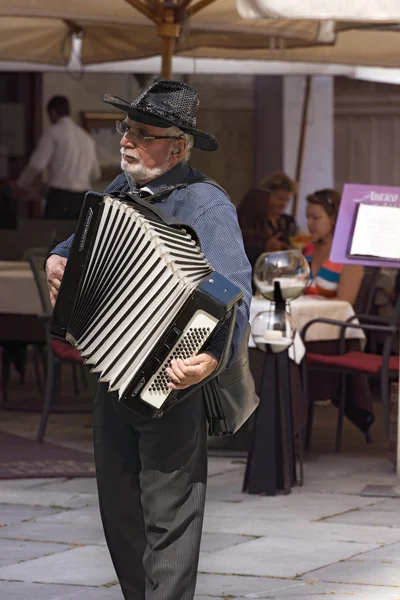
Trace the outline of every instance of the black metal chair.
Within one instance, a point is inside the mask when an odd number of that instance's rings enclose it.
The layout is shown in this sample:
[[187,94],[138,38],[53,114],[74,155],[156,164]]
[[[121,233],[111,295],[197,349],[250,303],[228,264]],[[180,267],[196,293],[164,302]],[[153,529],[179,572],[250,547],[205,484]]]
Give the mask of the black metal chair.
[[[338,417],[335,446],[336,451],[340,450],[343,426],[343,420],[346,403],[346,377],[359,372],[380,379],[380,395],[383,406],[386,432],[389,438],[390,392],[390,381],[398,378],[399,368],[399,356],[391,354],[392,341],[394,336],[398,331],[398,327],[400,312],[400,296],[398,297],[392,316],[388,318],[365,314],[354,315],[348,321],[341,321],[330,319],[312,319],[301,331],[302,338],[305,342],[307,332],[311,326],[317,323],[323,323],[337,326],[341,329],[339,341],[339,353],[334,355],[320,354],[307,352],[302,364],[303,392],[308,399],[308,370],[326,371],[339,374],[338,409]],[[382,333],[385,337],[382,354],[359,351],[346,351],[346,332],[349,328],[360,329],[368,333]],[[313,403],[309,402],[309,411],[306,438],[306,448],[310,443],[314,412]]]
[[58,398],[60,393],[61,375],[62,364],[70,364],[72,368],[75,395],[79,394],[78,383],[78,371],[80,370],[83,385],[86,390],[88,386],[83,368],[83,360],[76,350],[72,346],[66,342],[52,339],[48,332],[47,326],[52,314],[52,307],[50,301],[46,275],[44,269],[44,264],[48,253],[41,248],[37,249],[31,249],[26,253],[34,275],[43,310],[41,317],[46,328],[47,344],[46,379],[45,393],[41,419],[37,435],[37,441],[42,442],[44,437],[50,410]]

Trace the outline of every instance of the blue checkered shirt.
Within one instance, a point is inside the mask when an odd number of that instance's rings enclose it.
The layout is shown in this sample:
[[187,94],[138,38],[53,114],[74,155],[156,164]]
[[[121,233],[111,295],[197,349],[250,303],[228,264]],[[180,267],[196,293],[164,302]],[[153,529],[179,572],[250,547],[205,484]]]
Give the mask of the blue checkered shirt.
[[[244,292],[244,302],[238,310],[230,357],[230,363],[235,355],[248,323],[250,302],[252,293],[251,282],[251,268],[244,250],[242,236],[238,223],[236,209],[226,194],[220,189],[208,183],[201,182],[192,184],[186,188],[173,190],[170,194],[155,200],[155,205],[193,228],[199,237],[202,250],[213,268],[239,287]],[[165,174],[143,186],[155,194],[165,188],[203,176],[200,172],[192,168],[185,162],[177,165]],[[132,182],[123,172],[107,187],[106,192],[125,191],[132,189]],[[219,359],[225,342],[224,330],[221,330],[213,339],[208,349]],[[68,258],[74,236],[71,237],[54,248],[52,253]]]

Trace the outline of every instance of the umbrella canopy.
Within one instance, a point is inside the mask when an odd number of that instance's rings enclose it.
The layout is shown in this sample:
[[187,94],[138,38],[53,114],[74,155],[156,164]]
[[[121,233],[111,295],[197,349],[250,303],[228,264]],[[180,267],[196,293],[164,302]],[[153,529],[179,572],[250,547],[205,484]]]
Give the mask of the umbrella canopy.
[[[162,55],[163,60],[162,75],[167,78],[171,77],[171,55],[195,58],[221,58],[344,64],[354,65],[400,67],[400,31],[391,23],[367,23],[363,21],[324,21],[312,19],[254,19],[254,7],[267,2],[278,2],[278,0],[240,0],[241,6],[250,6],[250,20],[243,19],[237,12],[235,0],[156,0],[149,2],[142,0],[12,0],[0,0],[0,60],[37,62],[58,65],[67,65],[70,55],[73,34],[82,36],[81,59],[84,65],[131,59],[139,59]],[[325,0],[331,3],[339,4],[338,0]],[[283,0],[287,3],[296,0]]]
[[74,34],[82,35],[81,59],[83,64],[89,64],[162,55],[164,59],[163,75],[167,77],[172,54],[195,57],[202,55],[213,57],[214,53],[234,51],[239,55],[248,50],[260,50],[272,47],[291,47],[319,40],[321,27],[311,20],[290,20],[247,22],[238,15],[235,0],[179,0],[175,2],[160,0],[151,3],[144,0],[23,0],[0,0],[0,60],[32,61],[53,64],[67,64],[71,48],[71,39]]
[[245,18],[262,18],[279,17],[293,19],[343,20],[376,22],[400,20],[400,3],[396,0],[322,0],[303,0],[299,2],[295,0],[237,0],[238,11]]
[[[381,67],[400,67],[400,2],[396,0],[324,0],[303,0],[299,4],[298,0],[237,0],[238,13],[246,20],[257,23],[293,19],[297,22],[303,18],[309,23],[311,18],[323,30],[332,32],[331,39],[320,39],[311,43],[309,47],[285,48],[280,50],[275,60],[302,62],[308,62]],[[248,57],[257,60],[270,58],[262,53],[251,50]]]
[[281,17],[288,19],[313,19],[343,21],[366,21],[371,22],[396,21],[400,20],[400,4],[398,0],[350,0],[323,0],[303,0],[299,2],[295,0],[237,0],[238,12],[246,19],[250,18]]
[[[400,31],[394,30],[374,30],[366,29],[359,30],[340,31],[336,33],[334,44],[311,44],[305,47],[268,49],[262,50],[247,50],[243,52],[232,50],[222,50],[216,49],[213,53],[214,58],[222,58],[281,61],[305,63],[316,63],[339,65],[400,68]],[[209,58],[207,51],[200,49],[198,53],[198,57]],[[325,70],[321,68],[321,74]]]

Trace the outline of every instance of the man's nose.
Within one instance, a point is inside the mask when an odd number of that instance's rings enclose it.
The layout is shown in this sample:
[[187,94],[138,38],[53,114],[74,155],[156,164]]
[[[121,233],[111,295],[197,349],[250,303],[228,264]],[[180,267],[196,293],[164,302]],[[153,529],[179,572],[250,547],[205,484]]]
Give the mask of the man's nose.
[[131,148],[135,148],[136,146],[136,145],[132,140],[128,138],[127,134],[124,134],[121,139],[120,142],[120,146],[122,147]]

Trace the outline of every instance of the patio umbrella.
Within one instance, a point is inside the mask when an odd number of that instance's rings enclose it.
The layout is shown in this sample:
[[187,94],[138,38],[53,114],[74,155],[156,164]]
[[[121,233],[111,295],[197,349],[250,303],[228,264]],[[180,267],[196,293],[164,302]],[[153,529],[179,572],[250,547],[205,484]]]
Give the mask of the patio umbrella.
[[[383,67],[400,67],[400,2],[396,0],[323,0],[304,0],[300,3],[296,0],[236,0],[239,14],[247,21],[267,24],[271,21],[290,20],[294,18],[297,22],[303,18],[308,23],[312,21],[323,30],[331,32],[331,39],[323,38],[296,48],[283,47],[276,54],[276,60],[300,62],[315,62],[348,65]],[[247,54],[247,58],[268,60],[269,56],[264,53],[251,49]]]
[[290,47],[317,42],[321,36],[321,26],[311,20],[278,20],[246,22],[237,13],[235,0],[157,0],[151,1],[137,0],[15,0],[0,0],[0,60],[29,61],[53,64],[67,64],[71,49],[71,39],[74,34],[82,37],[81,59],[83,64],[89,64],[162,55],[163,60],[162,75],[167,78],[171,76],[171,55],[216,57],[231,51],[240,56],[249,50],[263,50],[267,48]]
[[299,2],[295,0],[237,0],[238,9],[244,18],[249,18],[251,13],[253,18],[277,17],[293,19],[345,20],[352,21],[366,21],[370,22],[395,21],[400,19],[400,5],[398,0],[350,0],[323,0],[303,0]]

